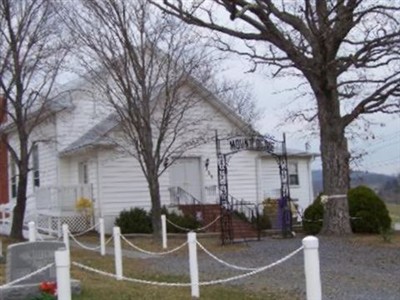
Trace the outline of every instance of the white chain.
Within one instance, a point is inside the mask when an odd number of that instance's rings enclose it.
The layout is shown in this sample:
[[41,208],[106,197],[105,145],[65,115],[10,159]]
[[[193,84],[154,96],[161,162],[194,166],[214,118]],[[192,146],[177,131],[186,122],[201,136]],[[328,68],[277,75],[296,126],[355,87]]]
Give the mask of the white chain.
[[220,216],[218,216],[218,217],[208,224],[202,227],[195,229],[185,228],[178,225],[167,219],[166,220],[168,223],[177,228],[182,230],[190,232],[191,231],[195,232],[197,231],[201,231],[206,229],[212,225],[222,217]]
[[[123,275],[122,279],[126,281],[137,283],[149,284],[154,285],[164,286],[177,287],[186,287],[192,285],[189,283],[177,283],[161,282],[151,281],[139,279],[124,277]],[[89,271],[105,276],[111,277],[116,279],[116,275],[115,274],[103,271],[75,262],[72,262],[72,264],[85,270]]]
[[40,240],[43,241],[45,240],[43,237],[39,232],[39,231],[36,230],[36,233]]
[[54,265],[54,263],[51,263],[35,271],[20,278],[5,284],[1,286],[0,287],[1,288],[8,287],[22,281],[31,277],[37,274],[42,272],[47,269],[48,269]]
[[207,250],[201,243],[197,241],[198,246],[208,255],[215,260],[224,265],[231,268],[238,270],[247,271],[251,271],[259,269],[257,268],[242,267],[240,266],[234,265],[224,261],[221,259],[217,257]]
[[151,255],[163,255],[170,254],[184,247],[187,243],[187,241],[175,248],[168,251],[162,252],[153,252],[145,250],[135,245],[128,240],[122,235],[120,235],[123,240],[130,246],[135,249],[143,253]]
[[[96,228],[99,224],[100,223],[97,223],[88,229],[82,232],[77,233],[72,236],[78,237],[83,235]],[[71,233],[70,233],[71,235],[73,234]]]
[[96,250],[100,249],[101,246],[100,245],[95,247],[90,247],[85,245],[80,242],[69,232],[68,233],[68,234],[73,240],[77,245],[84,249],[92,251],[96,251]]
[[208,285],[211,285],[229,282],[251,276],[271,268],[286,261],[299,252],[303,250],[304,246],[301,246],[301,247],[279,260],[266,266],[258,268],[257,269],[247,273],[231,277],[224,279],[220,279],[212,281],[205,282],[201,282],[198,284],[204,286]]
[[112,236],[105,242],[105,246],[109,244],[111,241],[112,239],[113,241],[113,236]]
[[[301,247],[279,260],[273,263],[263,267],[258,268],[248,273],[243,274],[223,279],[213,280],[214,281],[199,282],[199,285],[203,286],[224,283],[231,281],[240,279],[251,276],[266,270],[284,262],[305,248],[302,245]],[[186,287],[191,285],[191,283],[178,283],[160,282],[150,281],[139,279],[124,277],[122,277],[123,280],[131,282],[138,283],[154,285],[162,286],[179,287]],[[111,273],[99,270],[76,262],[72,262],[72,264],[85,270],[89,271],[105,276],[116,278],[116,275]]]
[[36,233],[40,240],[43,241],[56,241],[60,240],[60,238],[56,238],[52,236],[49,235],[50,238],[51,236],[51,239],[45,239],[42,234],[39,234],[41,233],[37,230],[36,229]]
[[347,194],[337,194],[333,195],[328,195],[326,196],[330,199],[334,199],[345,198],[347,197]]

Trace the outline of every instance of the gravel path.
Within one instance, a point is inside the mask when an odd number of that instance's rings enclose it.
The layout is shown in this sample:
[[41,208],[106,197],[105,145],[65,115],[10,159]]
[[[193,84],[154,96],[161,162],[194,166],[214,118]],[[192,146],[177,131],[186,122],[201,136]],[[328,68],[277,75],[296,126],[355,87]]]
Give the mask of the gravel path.
[[[323,299],[356,300],[400,300],[400,247],[384,246],[375,247],[353,242],[349,239],[344,239],[320,237],[320,256]],[[256,275],[230,283],[256,291],[266,289],[276,292],[288,293],[298,299],[305,299],[305,285],[303,259],[303,253],[300,252],[289,260],[273,268]],[[251,242],[242,248],[231,252],[227,251],[218,254],[214,253],[218,257],[233,264],[249,267],[255,267],[267,265],[281,258],[301,246],[301,237],[290,239],[278,239],[266,238],[259,242]],[[153,270],[175,275],[189,275],[188,260],[185,251],[178,254],[165,256],[160,258],[148,258],[149,264]],[[198,252],[200,281],[207,281],[241,274],[246,272],[229,269],[212,259],[199,249]]]

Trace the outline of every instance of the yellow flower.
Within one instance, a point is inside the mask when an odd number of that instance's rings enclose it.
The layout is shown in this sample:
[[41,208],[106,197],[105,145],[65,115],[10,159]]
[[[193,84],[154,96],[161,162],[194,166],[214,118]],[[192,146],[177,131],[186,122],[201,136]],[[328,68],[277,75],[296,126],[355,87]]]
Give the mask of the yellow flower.
[[75,207],[77,211],[87,214],[91,214],[93,206],[93,204],[91,200],[87,198],[83,197],[80,197],[76,202]]

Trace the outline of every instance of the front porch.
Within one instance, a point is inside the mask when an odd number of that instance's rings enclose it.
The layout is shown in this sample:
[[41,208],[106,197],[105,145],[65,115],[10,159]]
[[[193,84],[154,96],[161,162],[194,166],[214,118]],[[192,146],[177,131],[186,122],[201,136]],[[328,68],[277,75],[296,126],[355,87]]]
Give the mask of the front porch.
[[[93,218],[97,213],[93,198],[92,185],[88,184],[82,185],[56,186],[45,186],[37,188],[34,193],[28,197],[27,202],[24,220],[24,227],[27,227],[27,222],[34,221],[39,232],[49,235],[61,237],[62,233],[62,224],[67,223],[71,232],[80,232],[90,228],[93,224]],[[0,229],[1,233],[7,235],[10,233],[13,214],[13,209],[16,202],[11,202],[6,204],[0,205],[0,216],[1,224]],[[77,206],[77,201],[82,198],[85,198],[86,208],[80,210]]]
[[[93,218],[95,214],[95,207],[93,199],[92,184],[84,184],[82,185],[56,186],[41,187],[37,189],[35,195],[36,209],[35,220],[38,230],[51,235],[61,236],[62,230],[62,224],[67,223],[71,232],[80,232],[85,230],[93,225]],[[87,199],[88,206],[84,209],[78,207],[77,202],[82,198]]]

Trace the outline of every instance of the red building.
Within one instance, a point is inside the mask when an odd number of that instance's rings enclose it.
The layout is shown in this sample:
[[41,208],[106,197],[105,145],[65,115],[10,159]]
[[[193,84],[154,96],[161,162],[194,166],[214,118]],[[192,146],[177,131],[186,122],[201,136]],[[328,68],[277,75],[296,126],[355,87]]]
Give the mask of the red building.
[[[9,189],[8,188],[8,161],[7,148],[5,142],[6,136],[2,136],[0,135],[0,204],[8,202]],[[6,101],[4,97],[0,96],[0,125],[6,121],[7,117],[5,109],[6,105]]]

